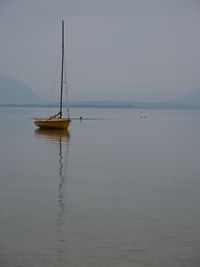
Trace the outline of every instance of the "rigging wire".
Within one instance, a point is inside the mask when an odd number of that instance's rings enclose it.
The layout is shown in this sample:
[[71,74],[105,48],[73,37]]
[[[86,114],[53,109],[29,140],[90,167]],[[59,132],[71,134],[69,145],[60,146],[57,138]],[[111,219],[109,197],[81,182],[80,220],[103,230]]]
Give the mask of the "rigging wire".
[[[51,84],[49,92],[49,96],[50,104],[56,104],[58,101],[58,88],[57,83],[60,83],[59,78],[58,80],[60,69],[60,67],[57,61],[57,67],[55,69],[53,80],[52,79]],[[52,112],[52,107],[48,107],[48,117]]]
[[68,118],[70,118],[69,107],[69,96],[68,89],[67,74],[66,65],[66,61],[64,58],[64,80],[66,92],[66,99],[67,113]]

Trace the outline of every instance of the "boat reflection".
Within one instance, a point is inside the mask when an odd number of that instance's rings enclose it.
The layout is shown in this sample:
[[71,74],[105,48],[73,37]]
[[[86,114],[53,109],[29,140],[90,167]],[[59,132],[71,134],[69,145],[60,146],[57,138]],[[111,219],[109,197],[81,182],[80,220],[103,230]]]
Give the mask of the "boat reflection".
[[59,178],[58,187],[57,199],[58,209],[58,215],[56,220],[57,222],[58,239],[57,252],[56,250],[57,258],[57,262],[58,266],[63,266],[63,263],[67,260],[63,257],[65,257],[66,243],[65,230],[66,224],[66,220],[65,215],[66,217],[65,192],[65,186],[67,178],[67,169],[69,153],[69,148],[70,134],[68,130],[52,130],[36,129],[35,131],[35,135],[41,139],[47,142],[57,146],[58,164],[58,174]]
[[35,135],[41,138],[41,139],[50,140],[48,141],[53,140],[51,141],[55,140],[57,143],[58,141],[61,136],[61,139],[65,140],[69,140],[70,138],[70,132],[67,130],[58,130],[60,129],[56,130],[39,129],[41,128],[35,130]]

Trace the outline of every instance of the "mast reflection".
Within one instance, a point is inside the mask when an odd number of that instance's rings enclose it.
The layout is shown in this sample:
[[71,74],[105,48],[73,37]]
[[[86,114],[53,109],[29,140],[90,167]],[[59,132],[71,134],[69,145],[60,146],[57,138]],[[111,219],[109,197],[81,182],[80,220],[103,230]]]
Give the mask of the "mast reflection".
[[45,141],[49,142],[54,145],[55,143],[56,145],[58,150],[57,155],[58,153],[58,171],[59,177],[58,188],[58,192],[57,197],[58,205],[59,211],[58,209],[57,225],[58,237],[57,256],[58,266],[62,266],[62,265],[65,261],[64,257],[65,247],[65,225],[66,227],[65,214],[66,210],[65,203],[65,193],[64,195],[65,184],[67,176],[67,169],[69,153],[69,148],[70,134],[68,130],[56,130],[51,131],[51,130],[50,130],[39,129],[35,130],[35,135],[41,139]]

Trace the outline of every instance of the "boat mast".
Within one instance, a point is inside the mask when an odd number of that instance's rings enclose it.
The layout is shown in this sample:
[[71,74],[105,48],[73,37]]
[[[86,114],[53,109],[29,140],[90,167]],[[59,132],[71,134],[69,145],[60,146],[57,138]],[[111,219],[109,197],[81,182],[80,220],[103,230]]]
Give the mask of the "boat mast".
[[60,118],[62,118],[62,103],[63,87],[63,73],[64,57],[64,22],[62,19],[62,59],[61,74],[61,87],[60,102]]

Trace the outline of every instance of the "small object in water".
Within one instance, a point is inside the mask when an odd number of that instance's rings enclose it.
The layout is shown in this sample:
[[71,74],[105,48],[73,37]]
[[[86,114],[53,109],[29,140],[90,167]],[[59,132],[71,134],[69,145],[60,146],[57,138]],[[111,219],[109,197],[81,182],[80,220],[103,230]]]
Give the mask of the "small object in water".
[[143,118],[143,116],[140,116],[140,118]]
[[82,116],[80,116],[80,122],[82,120]]

